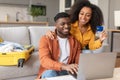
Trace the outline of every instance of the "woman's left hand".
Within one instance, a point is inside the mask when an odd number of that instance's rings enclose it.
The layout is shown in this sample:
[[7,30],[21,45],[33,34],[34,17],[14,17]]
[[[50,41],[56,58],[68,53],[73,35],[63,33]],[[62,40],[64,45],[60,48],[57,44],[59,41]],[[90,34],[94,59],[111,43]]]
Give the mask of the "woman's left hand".
[[103,30],[100,34],[100,41],[103,42],[107,37],[107,33],[104,31]]

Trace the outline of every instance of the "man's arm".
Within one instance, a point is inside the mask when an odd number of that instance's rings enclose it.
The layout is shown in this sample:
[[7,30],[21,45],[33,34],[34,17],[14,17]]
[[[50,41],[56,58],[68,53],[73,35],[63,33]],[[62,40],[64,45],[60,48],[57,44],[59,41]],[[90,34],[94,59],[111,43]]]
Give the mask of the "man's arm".
[[61,70],[66,70],[72,74],[77,74],[78,72],[78,64],[81,51],[81,45],[77,40],[73,40],[75,41],[74,43],[75,45],[73,46],[74,48],[73,52],[74,50],[73,54],[76,54],[75,59],[75,63],[71,64],[63,64],[61,68],[63,69]]
[[65,70],[72,74],[77,74],[78,70],[78,64],[62,64],[61,69],[61,70]]
[[79,64],[79,61],[80,55],[82,51],[82,45],[80,44],[81,43],[76,40],[77,44],[75,45],[77,45],[76,50],[77,48],[76,54],[75,63],[78,64]]
[[39,46],[39,54],[40,62],[41,66],[47,69],[60,70],[61,70],[62,63],[58,62],[58,61],[53,60],[51,56],[53,55],[49,53],[51,53],[49,48],[49,44],[47,43],[49,43],[49,39],[44,36],[44,37],[41,38]]

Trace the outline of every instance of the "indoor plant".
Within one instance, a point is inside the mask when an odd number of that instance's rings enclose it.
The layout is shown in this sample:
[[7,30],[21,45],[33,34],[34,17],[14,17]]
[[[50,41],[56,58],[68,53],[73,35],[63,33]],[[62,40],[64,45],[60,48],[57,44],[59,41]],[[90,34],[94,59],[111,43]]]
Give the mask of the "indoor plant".
[[30,11],[30,15],[34,17],[43,16],[47,15],[46,14],[46,7],[45,6],[37,5],[31,5]]

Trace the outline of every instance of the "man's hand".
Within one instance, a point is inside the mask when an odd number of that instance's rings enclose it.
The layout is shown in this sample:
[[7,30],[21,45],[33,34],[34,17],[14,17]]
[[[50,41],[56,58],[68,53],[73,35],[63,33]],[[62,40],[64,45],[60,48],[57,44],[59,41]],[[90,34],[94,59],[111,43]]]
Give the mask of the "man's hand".
[[72,74],[77,74],[78,72],[78,64],[63,64],[61,68],[63,70],[65,70],[71,73]]

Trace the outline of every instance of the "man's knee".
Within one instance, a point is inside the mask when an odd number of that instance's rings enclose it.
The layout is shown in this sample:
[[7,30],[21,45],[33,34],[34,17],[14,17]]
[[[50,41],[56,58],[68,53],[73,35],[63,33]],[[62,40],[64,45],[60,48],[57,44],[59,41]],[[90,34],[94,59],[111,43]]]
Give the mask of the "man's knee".
[[44,72],[43,73],[41,77],[42,78],[54,77],[57,76],[57,72],[54,70],[47,70]]

